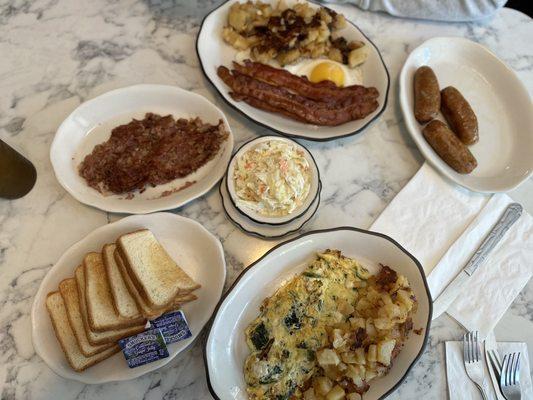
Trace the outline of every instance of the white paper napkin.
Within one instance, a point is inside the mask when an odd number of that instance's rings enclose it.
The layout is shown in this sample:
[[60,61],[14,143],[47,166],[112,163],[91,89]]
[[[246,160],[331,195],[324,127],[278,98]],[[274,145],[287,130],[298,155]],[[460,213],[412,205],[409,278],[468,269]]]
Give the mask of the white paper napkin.
[[[463,359],[463,343],[460,341],[449,341],[445,343],[446,345],[446,369],[448,385],[449,400],[475,400],[482,399],[481,395],[476,387],[466,374]],[[521,351],[521,369],[520,378],[522,394],[522,399],[533,399],[533,389],[530,371],[527,346],[525,343],[511,342],[498,342],[497,347],[501,359],[503,362],[503,355],[517,351]],[[497,399],[492,384],[483,352],[483,364],[485,368],[485,391],[491,400]]]
[[[434,300],[454,278],[463,267],[512,200],[505,194],[487,195],[470,192],[444,179],[428,165],[424,165],[371,226],[371,230],[384,233],[394,238],[420,261],[425,271],[432,296]],[[533,219],[524,211],[519,220],[511,227],[502,240],[492,251],[488,259],[474,274],[461,294],[446,311],[468,330],[479,330],[482,339],[491,331],[517,295],[532,277],[533,268]]]

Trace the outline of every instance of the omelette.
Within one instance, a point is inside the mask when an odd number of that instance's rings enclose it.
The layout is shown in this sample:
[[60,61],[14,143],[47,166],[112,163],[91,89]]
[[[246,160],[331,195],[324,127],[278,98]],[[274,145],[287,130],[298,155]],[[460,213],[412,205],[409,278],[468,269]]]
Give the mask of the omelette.
[[[366,319],[361,317],[376,316],[376,323],[380,318],[373,314],[382,306],[380,313],[383,317],[390,308],[398,314],[394,317],[399,322],[381,331],[389,340],[381,347],[389,352],[388,357],[402,340],[402,335],[406,334],[405,323],[410,316],[409,309],[399,303],[403,297],[412,302],[414,298],[410,289],[401,289],[398,297],[399,284],[408,287],[405,279],[387,267],[383,267],[384,271],[392,274],[386,286],[379,286],[367,270],[355,260],[344,256],[337,250],[328,250],[317,254],[316,259],[300,274],[295,276],[261,304],[259,316],[245,330],[247,344],[251,352],[244,364],[244,375],[247,386],[247,392],[250,399],[262,399],[285,400],[302,397],[304,390],[308,389],[315,378],[333,371],[341,381],[337,365],[335,371],[323,363],[332,354],[326,354],[324,348],[333,347],[332,334],[340,336],[334,344],[338,348],[330,350],[336,358],[335,365],[343,364],[339,357],[355,356],[354,347],[360,345],[364,364],[366,360],[363,348],[378,347],[376,339],[366,334]],[[361,385],[363,391],[368,389],[365,379],[372,379],[363,375],[363,380],[358,379],[355,361],[353,365],[345,364],[344,372],[352,374],[350,380],[343,378],[345,388],[347,382],[356,390],[354,383]],[[359,336],[353,333],[349,320],[354,324],[362,323],[362,331],[355,329],[366,342],[354,343],[354,338]],[[389,367],[372,360],[366,366],[375,369],[382,368],[381,374],[385,374]],[[381,299],[388,295],[394,292],[393,297],[400,306],[389,299],[386,306]],[[330,382],[324,392],[331,390],[336,381],[323,377]],[[336,327],[348,327],[344,332]],[[361,312],[355,310],[359,303]],[[377,329],[372,325],[378,339]],[[414,311],[411,303],[410,311]]]

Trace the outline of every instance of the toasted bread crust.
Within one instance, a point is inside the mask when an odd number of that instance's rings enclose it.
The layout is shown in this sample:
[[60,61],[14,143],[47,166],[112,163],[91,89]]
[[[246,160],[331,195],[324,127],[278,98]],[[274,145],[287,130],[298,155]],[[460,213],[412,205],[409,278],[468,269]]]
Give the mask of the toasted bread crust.
[[80,367],[76,366],[70,351],[68,351],[66,343],[64,343],[64,335],[69,334],[74,336],[71,326],[70,328],[70,332],[66,332],[58,327],[55,319],[53,316],[53,310],[50,308],[48,300],[50,296],[55,295],[61,296],[59,292],[56,291],[48,293],[46,301],[46,306],[50,316],[54,332],[67,361],[73,370],[77,372],[81,372],[94,365],[108,358],[119,351],[120,351],[120,347],[116,345],[97,354],[90,357],[84,357],[80,350],[80,355],[85,358],[84,364]]
[[[87,357],[90,357],[114,346],[113,342],[97,345],[92,345],[89,341],[83,323],[83,317],[81,317],[81,311],[79,303],[79,296],[77,290],[77,285],[74,278],[68,278],[60,282],[59,287],[59,291],[64,301],[67,312],[67,316],[78,345],[83,355]],[[82,323],[82,332],[80,333],[76,327],[76,322],[69,307],[69,302],[74,300],[69,296],[76,296],[78,309]],[[89,351],[81,344],[85,341],[94,348]],[[71,307],[77,307],[74,303]],[[75,290],[75,294],[71,292]],[[74,289],[71,288],[74,284]],[[84,335],[84,337],[80,336]]]
[[[89,325],[92,331],[103,332],[114,329],[118,330],[136,326],[140,324],[145,324],[146,322],[142,316],[133,319],[123,318],[117,313],[115,313],[113,322],[105,324],[97,323],[95,319],[97,311],[94,309],[94,305],[90,295],[90,281],[89,277],[91,273],[91,268],[100,268],[101,266],[102,271],[94,271],[99,278],[103,273],[105,277],[105,267],[103,265],[92,265],[87,262],[88,257],[97,255],[100,262],[102,257],[100,253],[88,253],[84,259],[85,283],[85,296],[87,309],[87,313]],[[111,291],[107,279],[104,278],[100,283],[104,285],[104,289],[108,298],[110,303],[113,303],[111,300]],[[116,312],[113,304],[112,305],[112,310]]]

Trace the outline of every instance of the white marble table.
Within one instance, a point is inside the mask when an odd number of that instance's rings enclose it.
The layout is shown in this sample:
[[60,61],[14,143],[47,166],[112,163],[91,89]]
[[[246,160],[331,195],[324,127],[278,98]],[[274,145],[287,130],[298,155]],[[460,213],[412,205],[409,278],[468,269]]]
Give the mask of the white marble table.
[[[59,186],[53,174],[48,156],[50,143],[59,124],[80,103],[108,90],[136,83],[157,83],[177,85],[208,97],[226,112],[238,142],[267,131],[247,121],[224,104],[202,77],[194,47],[196,34],[202,17],[218,2],[210,1],[123,0],[119,1],[13,0],[0,5],[0,137],[23,151],[38,167],[38,179],[35,189],[26,197],[17,201],[0,200],[0,399],[209,399],[200,343],[159,370],[134,381],[91,386],[65,380],[55,375],[34,352],[30,336],[30,309],[33,297],[43,276],[69,246],[97,227],[119,218],[78,203]],[[406,132],[397,103],[397,75],[408,53],[423,41],[434,36],[455,35],[468,37],[487,46],[510,65],[533,93],[533,20],[515,11],[504,9],[493,19],[482,24],[450,24],[409,21],[363,12],[349,6],[335,7],[360,26],[381,50],[392,79],[390,102],[381,119],[361,136],[322,144],[306,142],[318,162],[324,182],[323,199],[318,214],[305,230],[352,224],[366,229],[421,165],[423,159]],[[241,270],[276,243],[245,236],[224,217],[217,190],[211,190],[206,196],[174,212],[197,220],[221,239],[226,253],[229,285]],[[428,348],[403,385],[390,399],[441,399],[446,397],[446,386],[443,341],[459,338],[463,331],[450,319],[444,315],[434,323]],[[502,340],[529,340],[529,350],[533,350],[533,285],[530,281],[498,326],[495,334]],[[529,181],[511,195],[533,214],[533,180]]]

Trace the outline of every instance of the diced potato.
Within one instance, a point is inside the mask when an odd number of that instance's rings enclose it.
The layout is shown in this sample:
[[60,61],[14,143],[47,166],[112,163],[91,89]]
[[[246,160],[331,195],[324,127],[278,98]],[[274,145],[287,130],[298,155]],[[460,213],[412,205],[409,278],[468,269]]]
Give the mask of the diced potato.
[[338,366],[331,365],[327,365],[323,367],[324,373],[327,377],[334,381],[340,381],[342,378],[344,374],[336,367]]
[[366,371],[365,378],[365,379],[368,383],[369,381],[377,376],[377,372],[374,370],[370,370],[370,369]]
[[346,316],[350,315],[351,314],[355,311],[354,307],[347,301],[344,299],[340,299],[338,302],[338,308],[341,313]]
[[413,302],[410,298],[410,293],[405,290],[398,290],[397,295],[397,300],[406,307],[406,308],[409,312],[411,310],[413,306]]
[[384,330],[391,329],[393,326],[393,321],[389,319],[385,318],[375,318],[373,321],[374,325],[377,329]]
[[344,334],[343,330],[339,329],[333,329],[332,334],[330,336],[333,348],[337,349],[343,346],[346,342],[345,337],[344,339]]
[[353,351],[348,351],[350,352],[345,352],[340,355],[341,359],[344,363],[350,364],[354,364],[358,363],[358,359],[355,352]]
[[392,304],[393,302],[389,294],[387,293],[382,293],[381,296],[382,300],[384,304]]
[[234,30],[230,27],[223,28],[222,36],[225,41],[235,48],[239,50],[244,50],[249,48],[249,44],[246,38],[241,35]]
[[369,49],[367,45],[365,45],[361,47],[350,51],[349,55],[348,56],[348,63],[350,68],[354,68],[359,65],[365,62],[367,59],[369,55]]
[[365,352],[363,348],[358,348],[354,351],[356,362],[357,364],[361,364],[364,365],[366,361],[365,356]]
[[361,396],[357,393],[350,393],[346,395],[346,400],[361,400]]
[[320,350],[316,353],[318,364],[323,367],[328,365],[332,365],[336,366],[340,363],[340,359],[334,350],[325,348],[325,349]]
[[399,317],[401,314],[401,310],[399,306],[395,304],[389,304],[384,307],[386,311],[389,318],[391,319]]
[[326,396],[326,400],[340,400],[345,398],[345,393],[344,389],[341,386],[337,385],[336,386],[332,388],[328,394]]
[[311,387],[306,391],[304,393],[304,400],[317,400],[317,396],[315,395],[315,391],[313,387]]
[[368,347],[367,356],[367,361],[372,362],[378,361],[377,360],[377,346],[374,344],[373,344]]
[[349,320],[351,327],[355,329],[360,328],[365,328],[366,326],[366,321],[364,318],[360,317],[353,317],[349,319]]
[[394,340],[389,340],[387,341],[382,341],[378,343],[377,348],[377,361],[386,366],[389,366],[391,362],[391,355],[393,350],[395,346],[396,341]]
[[347,364],[346,364],[342,362],[341,361],[337,367],[340,372],[342,372],[346,370],[347,368]]
[[324,396],[332,389],[333,385],[332,381],[327,377],[323,376],[319,377],[317,377],[313,379],[313,387],[316,394]]
[[366,321],[366,327],[365,327],[367,335],[373,337],[371,336],[375,336],[377,332],[376,331],[375,326],[372,319],[370,318],[369,317]]

